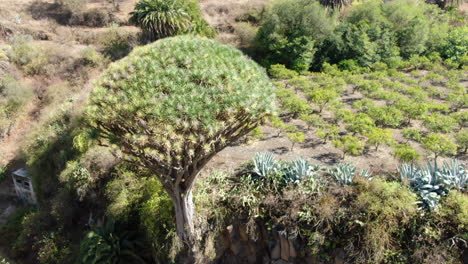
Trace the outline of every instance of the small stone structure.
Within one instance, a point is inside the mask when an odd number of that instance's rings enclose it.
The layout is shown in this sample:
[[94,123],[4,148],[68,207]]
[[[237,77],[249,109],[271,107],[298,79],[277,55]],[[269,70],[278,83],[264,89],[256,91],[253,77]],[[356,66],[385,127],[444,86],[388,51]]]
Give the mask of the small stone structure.
[[36,204],[37,202],[36,196],[33,188],[32,181],[31,177],[26,169],[22,168],[17,170],[12,173],[12,177],[14,184],[17,197],[21,200],[27,202],[31,204]]

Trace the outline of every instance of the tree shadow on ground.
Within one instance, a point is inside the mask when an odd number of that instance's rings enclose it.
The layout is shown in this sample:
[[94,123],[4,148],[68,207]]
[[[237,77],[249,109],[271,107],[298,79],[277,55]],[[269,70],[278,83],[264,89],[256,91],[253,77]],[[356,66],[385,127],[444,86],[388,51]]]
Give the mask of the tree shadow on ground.
[[312,157],[317,160],[318,160],[323,163],[330,165],[332,165],[340,162],[341,161],[341,157],[339,154],[333,153],[325,153]]
[[287,153],[290,150],[286,147],[276,147],[278,148],[269,149],[269,151],[275,154],[280,155]]

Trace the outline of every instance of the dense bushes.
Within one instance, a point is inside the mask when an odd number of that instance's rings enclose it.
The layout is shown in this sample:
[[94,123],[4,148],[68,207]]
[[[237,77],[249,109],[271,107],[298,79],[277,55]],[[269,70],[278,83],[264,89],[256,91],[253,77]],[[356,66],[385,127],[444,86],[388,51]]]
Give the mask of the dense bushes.
[[[454,190],[441,200],[438,210],[432,212],[419,210],[417,205],[418,197],[405,183],[394,181],[378,176],[371,177],[364,171],[358,174],[353,166],[345,164],[332,169],[325,169],[301,159],[293,162],[277,162],[270,154],[256,155],[253,161],[246,164],[240,174],[233,176],[217,173],[203,178],[198,187],[196,196],[205,207],[206,216],[219,225],[240,224],[247,225],[247,236],[257,239],[263,227],[266,227],[268,239],[256,243],[272,243],[275,232],[290,234],[289,240],[296,238],[295,248],[297,252],[296,260],[300,261],[312,256],[317,260],[328,261],[337,249],[344,249],[343,261],[351,263],[429,263],[434,261],[460,263],[463,251],[466,247],[462,240],[450,239],[458,236],[464,240],[464,229],[467,223],[465,206],[468,201],[466,194]],[[291,178],[286,171],[302,176],[293,181],[286,181]],[[283,170],[303,163],[299,174],[297,170]],[[435,249],[441,254],[431,254]],[[208,192],[211,199],[205,199]],[[453,242],[453,247],[447,246]]]
[[434,52],[439,52],[449,62],[459,66],[466,62],[468,44],[466,40],[466,26],[455,27],[449,28],[449,17],[435,5],[430,5],[418,0],[397,0],[383,3],[379,1],[370,0],[363,3],[356,3],[338,23],[331,11],[323,8],[316,1],[290,0],[275,1],[269,9],[257,36],[257,45],[256,50],[264,60],[265,65],[280,63],[285,65],[289,68],[301,71],[310,69],[319,70],[323,62],[338,64],[344,69],[360,71],[359,67],[370,67],[374,64],[382,62],[392,67],[403,67],[402,59],[413,60],[422,55],[428,55]]
[[266,65],[279,63],[285,65],[290,68],[300,71],[307,70],[313,61],[316,50],[326,36],[332,32],[334,27],[335,21],[328,13],[325,8],[317,2],[305,0],[288,0],[277,2],[269,9],[262,26],[258,33],[258,50],[261,52],[255,56],[262,57]]

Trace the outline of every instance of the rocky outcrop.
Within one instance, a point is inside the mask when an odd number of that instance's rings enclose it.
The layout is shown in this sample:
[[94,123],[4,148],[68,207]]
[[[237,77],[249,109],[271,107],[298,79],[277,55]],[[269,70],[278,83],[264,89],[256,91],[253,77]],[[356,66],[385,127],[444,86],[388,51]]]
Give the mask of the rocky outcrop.
[[306,246],[302,240],[297,235],[289,233],[285,230],[275,228],[269,231],[262,225],[257,223],[255,230],[249,232],[246,224],[234,224],[227,227],[223,236],[224,254],[214,263],[223,264],[317,264],[345,264],[346,254],[344,250],[340,248],[336,249],[332,254],[330,260],[326,261],[316,256],[308,255]]

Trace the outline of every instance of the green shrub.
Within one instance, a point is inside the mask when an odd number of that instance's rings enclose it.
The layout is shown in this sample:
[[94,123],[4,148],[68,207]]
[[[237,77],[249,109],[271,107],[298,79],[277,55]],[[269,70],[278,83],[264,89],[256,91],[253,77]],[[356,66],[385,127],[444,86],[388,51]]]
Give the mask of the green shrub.
[[468,54],[468,26],[463,26],[461,27],[455,27],[451,30],[446,39],[446,43],[445,44],[440,51],[440,52],[444,57],[452,62],[456,63],[460,63],[462,58]]
[[113,220],[108,220],[102,227],[98,227],[86,234],[86,237],[81,241],[80,250],[80,262],[85,264],[98,263],[103,263],[100,261],[105,260],[105,263],[146,263],[145,259],[147,258],[148,252],[145,248],[144,240],[141,239],[142,235],[133,230],[129,230],[129,226],[127,226],[123,223],[117,223]]
[[257,32],[259,28],[247,22],[241,22],[233,25],[234,33],[235,34],[240,37],[240,43],[242,47],[248,47],[252,45],[256,37]]
[[375,120],[376,125],[380,126],[384,126],[396,128],[400,127],[403,123],[405,119],[403,113],[395,107],[389,106],[385,106],[381,107],[378,106],[371,108],[368,113],[368,114],[371,118]]
[[298,76],[298,73],[295,71],[287,69],[284,65],[280,64],[274,64],[276,65],[272,65],[269,69],[268,72],[272,77],[280,79],[291,79]]
[[468,129],[462,129],[464,130],[460,130],[455,136],[457,145],[461,151],[461,153],[466,154],[468,150]]
[[102,54],[97,51],[92,47],[87,47],[83,49],[80,54],[83,59],[85,63],[85,64],[90,65],[95,67],[99,67],[105,64],[106,63],[106,59]]
[[358,133],[361,134],[365,134],[371,131],[375,126],[374,120],[364,113],[360,113],[352,115],[351,115],[346,119],[344,121],[347,125],[346,124],[346,129],[354,134],[354,135]]
[[363,153],[365,145],[364,144],[360,139],[354,136],[347,135],[339,138],[340,139],[333,140],[333,145],[338,148],[341,148],[343,152],[343,156],[342,158],[344,159],[346,154],[349,154],[355,156],[361,155]]
[[423,147],[430,152],[434,154],[436,160],[438,156],[445,156],[452,155],[456,154],[457,146],[457,145],[453,143],[451,139],[445,135],[439,134],[431,134],[426,137],[422,139]]
[[453,131],[457,126],[457,124],[456,120],[449,116],[438,113],[434,113],[425,117],[424,116],[424,121],[423,123],[426,128],[433,132],[449,133]]
[[355,235],[358,230],[362,232],[362,240],[358,242],[362,245],[356,250],[361,261],[367,263],[380,263],[387,258],[388,251],[398,248],[399,239],[403,234],[404,227],[409,225],[414,218],[418,213],[416,204],[417,198],[409,189],[397,182],[387,182],[380,179],[376,179],[371,181],[360,181],[357,186],[358,190],[358,195],[353,203],[356,212],[364,212],[357,220],[364,224],[352,231]]
[[97,40],[98,44],[102,50],[104,54],[115,60],[119,59],[127,55],[131,50],[135,44],[136,40],[134,35],[122,28],[112,25],[109,29],[98,35]]
[[386,129],[378,128],[377,127],[372,129],[364,135],[369,139],[367,139],[367,143],[371,145],[375,146],[375,150],[377,151],[379,146],[383,144],[389,146],[393,144],[394,142],[393,135],[393,131],[389,129]]
[[299,71],[304,71],[309,69],[313,61],[316,48],[328,34],[332,32],[335,24],[334,20],[326,9],[317,2],[305,0],[281,0],[273,3],[267,11],[262,25],[259,30],[257,37],[257,48],[267,65],[278,64],[283,64],[287,67]]
[[421,158],[421,154],[414,149],[410,144],[400,144],[395,146],[393,156],[399,160],[403,162],[410,162],[418,160]]
[[339,97],[339,94],[334,90],[332,90],[324,88],[316,88],[318,89],[314,89],[307,93],[307,97],[308,96],[310,101],[316,105],[317,105],[319,109],[319,113],[321,113],[325,106],[331,102]]

